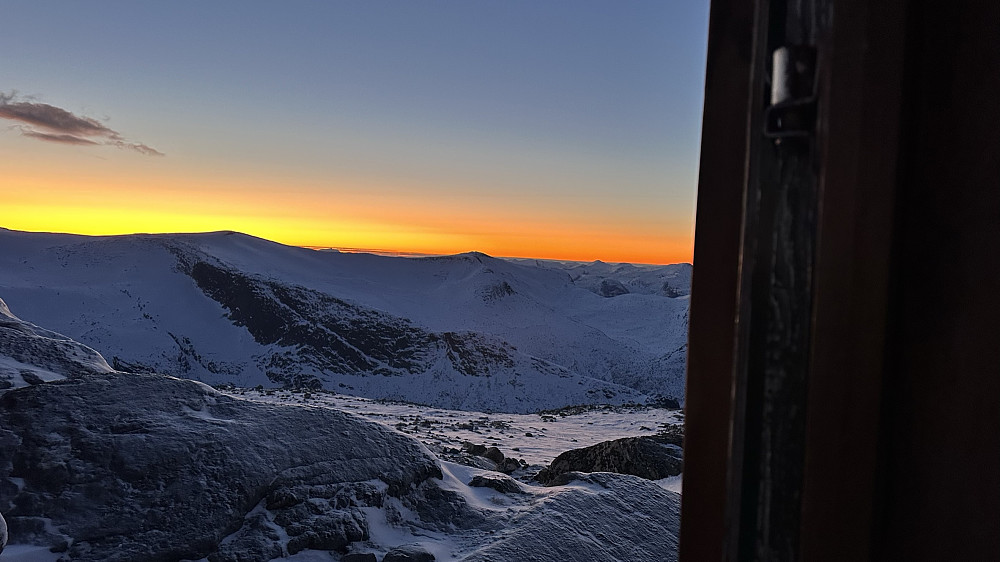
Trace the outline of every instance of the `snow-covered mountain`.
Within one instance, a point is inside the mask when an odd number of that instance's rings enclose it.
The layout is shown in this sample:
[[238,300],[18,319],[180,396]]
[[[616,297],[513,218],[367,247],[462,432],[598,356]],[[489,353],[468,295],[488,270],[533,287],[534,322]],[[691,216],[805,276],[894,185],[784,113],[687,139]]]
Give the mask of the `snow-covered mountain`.
[[683,263],[660,266],[623,263],[611,264],[599,260],[587,263],[546,260],[514,259],[513,262],[544,268],[559,270],[567,272],[575,285],[583,287],[602,296],[609,297],[630,293],[659,295],[674,298],[690,295],[692,264]]
[[[158,372],[214,383],[231,383],[241,386],[306,386],[377,398],[398,399],[458,409],[522,412],[575,404],[640,402],[651,397],[682,399],[690,266],[638,266],[501,260],[477,253],[435,258],[402,258],[318,251],[286,246],[236,233],[94,237],[0,230],[0,297],[12,302],[19,317],[56,330],[101,352],[115,368],[135,372]],[[600,290],[609,283],[622,285],[628,291]]]
[[680,496],[647,479],[615,473],[569,474],[564,484],[545,488],[517,481],[496,472],[441,460],[416,440],[385,425],[330,407],[240,399],[197,382],[161,375],[116,372],[92,349],[4,313],[0,327],[0,364],[52,374],[53,380],[24,376],[25,387],[0,389],[0,508],[9,523],[10,542],[3,559],[45,561],[206,560],[210,562],[264,562],[278,558],[298,561],[348,559],[485,561],[496,560],[625,560],[644,562],[676,560]]

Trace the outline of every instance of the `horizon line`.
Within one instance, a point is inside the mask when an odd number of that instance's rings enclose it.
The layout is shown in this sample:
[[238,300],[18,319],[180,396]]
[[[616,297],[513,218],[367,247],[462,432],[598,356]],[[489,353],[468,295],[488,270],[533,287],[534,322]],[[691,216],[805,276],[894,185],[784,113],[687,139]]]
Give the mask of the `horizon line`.
[[96,238],[101,237],[150,236],[234,234],[250,237],[289,247],[295,247],[317,251],[332,251],[344,253],[365,253],[387,257],[417,258],[430,257],[444,257],[460,255],[470,253],[477,253],[499,259],[514,260],[529,260],[551,262],[590,264],[595,263],[618,264],[627,264],[639,266],[660,266],[685,264],[694,266],[690,261],[682,261],[667,263],[656,263],[629,261],[620,261],[596,259],[592,260],[584,260],[564,258],[547,258],[524,256],[504,256],[494,255],[478,250],[469,250],[452,253],[431,253],[378,248],[342,247],[330,245],[312,245],[290,244],[248,233],[230,229],[225,229],[202,231],[148,232],[137,232],[110,234],[88,234],[62,231],[40,230],[28,230],[16,229],[0,226],[0,230],[36,234],[66,235]]

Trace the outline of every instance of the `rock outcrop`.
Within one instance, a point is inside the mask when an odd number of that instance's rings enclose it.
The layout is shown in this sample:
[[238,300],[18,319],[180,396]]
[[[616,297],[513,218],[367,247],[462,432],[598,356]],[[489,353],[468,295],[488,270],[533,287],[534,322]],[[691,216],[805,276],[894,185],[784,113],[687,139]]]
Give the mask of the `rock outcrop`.
[[609,298],[629,293],[628,289],[619,281],[612,279],[604,279],[600,285],[599,294],[604,297]]
[[[97,353],[62,336],[21,321],[8,313],[0,315],[0,366],[22,370],[19,387],[0,391],[0,507],[15,543],[34,544],[75,561],[166,561],[207,558],[208,562],[265,562],[311,549],[346,555],[342,559],[363,562],[377,559],[364,551],[388,552],[383,561],[430,561],[434,552],[459,545],[465,560],[528,560],[674,562],[680,497],[651,482],[623,474],[566,472],[559,476],[567,485],[542,491],[497,473],[475,475],[472,482],[503,493],[470,489],[452,473],[443,474],[436,458],[418,442],[383,425],[328,408],[249,401],[225,395],[201,383],[160,375],[115,372]],[[8,531],[0,517],[0,551]],[[493,450],[490,456],[519,464]],[[494,460],[461,453],[494,466]],[[484,455],[490,450],[480,445],[474,449]]]
[[95,373],[105,373],[113,370],[102,356],[94,350],[67,337],[24,321],[13,315],[4,301],[0,299],[0,393],[12,389],[67,377]]
[[632,475],[651,480],[656,480],[680,474],[682,470],[682,451],[683,433],[678,427],[669,431],[650,436],[632,437],[607,441],[588,447],[567,451],[559,455],[548,467],[541,470],[534,478],[539,482],[546,485],[554,485],[563,483],[558,476],[571,472],[611,472]]
[[[368,525],[360,508],[409,493],[412,486],[441,474],[434,458],[416,442],[386,428],[334,410],[272,406],[229,398],[200,383],[159,375],[107,373],[38,385],[5,393],[0,401],[0,509],[5,509],[13,533],[21,541],[67,549],[74,560],[171,560],[209,557],[214,562],[251,559],[239,555],[245,546],[260,561],[283,555],[276,536],[286,534],[288,553],[308,548],[345,551],[351,541],[367,539]],[[259,505],[270,510],[265,519],[252,513]],[[236,532],[226,548],[218,549],[223,538]]]

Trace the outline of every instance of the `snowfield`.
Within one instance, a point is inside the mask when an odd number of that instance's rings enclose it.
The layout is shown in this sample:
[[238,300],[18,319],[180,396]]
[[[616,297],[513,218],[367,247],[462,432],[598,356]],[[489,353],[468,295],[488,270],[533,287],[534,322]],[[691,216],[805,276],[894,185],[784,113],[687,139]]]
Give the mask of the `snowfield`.
[[0,296],[14,305],[18,317],[60,332],[100,352],[117,369],[134,372],[158,372],[220,385],[323,388],[345,394],[410,402],[451,409],[524,413],[572,405],[643,403],[655,398],[683,401],[690,264],[659,266],[496,259],[476,252],[443,257],[406,258],[321,251],[290,247],[232,232],[197,234],[92,237],[0,230]]
[[[353,553],[460,561],[559,560],[676,561],[681,475],[649,480],[679,472],[690,267],[498,259],[475,252],[444,257],[402,258],[291,248],[237,233],[90,237],[0,230],[0,430],[0,507],[11,532],[2,560],[65,561],[187,560],[208,562],[331,561]],[[632,472],[620,462],[647,467],[668,452],[673,457],[666,472]],[[594,449],[611,464],[589,464]],[[544,487],[533,477],[544,468],[547,474]],[[650,443],[673,431],[673,442]]]
[[[0,316],[0,363],[23,371],[51,373],[52,377],[22,376],[21,383],[0,389],[0,507],[10,526],[10,541],[3,559],[80,561],[191,560],[218,562],[337,560],[349,553],[370,553],[382,558],[401,552],[432,554],[435,560],[474,561],[531,560],[591,561],[596,560],[675,561],[680,507],[676,478],[655,482],[633,476],[603,472],[569,474],[562,485],[543,487],[531,481],[531,473],[563,450],[617,437],[642,435],[682,422],[679,411],[637,406],[598,406],[529,414],[489,414],[375,401],[326,391],[217,389],[199,382],[157,374],[128,373],[112,370],[96,351],[6,313]],[[501,447],[505,457],[522,457],[512,477],[476,465],[485,463],[456,449],[468,443]]]
[[530,414],[502,414],[442,409],[407,403],[375,400],[333,393],[298,390],[275,390],[234,389],[222,392],[228,395],[253,401],[304,407],[323,407],[349,412],[393,428],[417,439],[433,451],[441,451],[447,448],[460,448],[465,442],[498,447],[509,456],[524,459],[530,468],[536,470],[548,464],[559,454],[569,449],[580,448],[623,437],[650,435],[666,427],[682,425],[684,416],[681,410],[641,406],[601,406],[567,409]]

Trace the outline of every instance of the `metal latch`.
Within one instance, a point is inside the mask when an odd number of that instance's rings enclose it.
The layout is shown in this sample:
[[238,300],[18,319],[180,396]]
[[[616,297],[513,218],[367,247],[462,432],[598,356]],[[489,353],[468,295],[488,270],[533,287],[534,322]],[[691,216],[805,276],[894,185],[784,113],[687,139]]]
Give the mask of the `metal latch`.
[[771,105],[765,110],[765,120],[764,133],[766,137],[778,139],[789,137],[806,137],[811,135],[815,130],[817,104],[816,51],[812,46],[786,46],[775,50],[772,56]]

